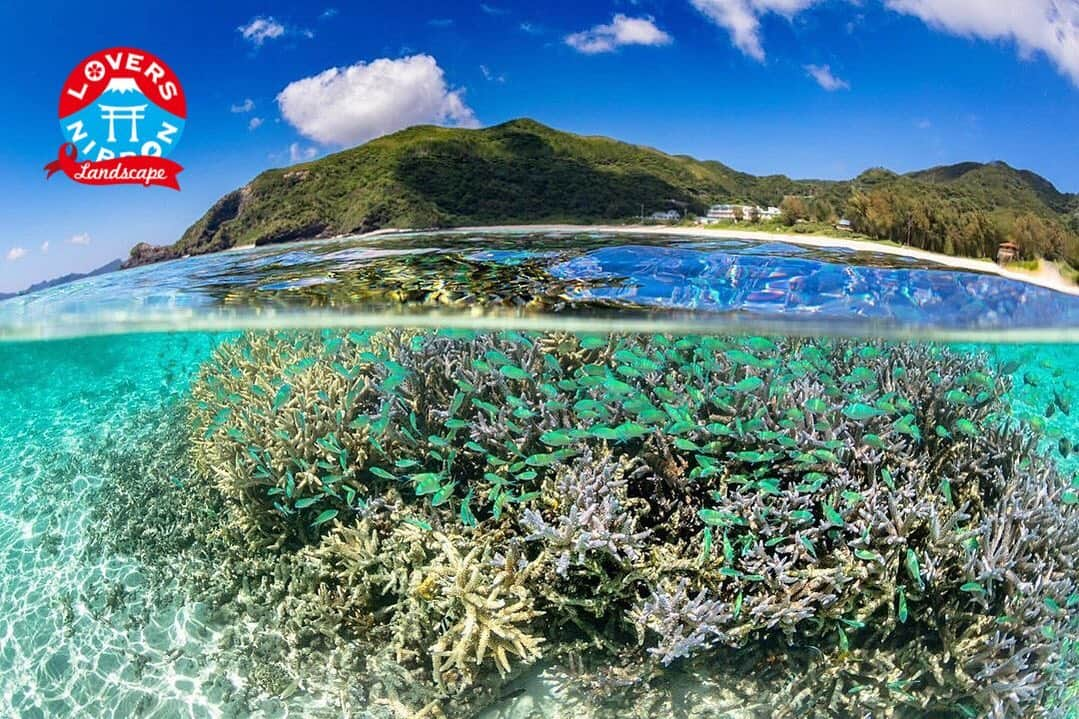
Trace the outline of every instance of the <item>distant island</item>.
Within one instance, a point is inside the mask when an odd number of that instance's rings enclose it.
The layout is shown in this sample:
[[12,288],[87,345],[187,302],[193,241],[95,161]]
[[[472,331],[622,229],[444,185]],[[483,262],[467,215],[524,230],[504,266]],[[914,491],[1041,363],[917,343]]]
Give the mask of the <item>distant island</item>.
[[503,224],[622,224],[649,219],[686,223],[722,220],[745,227],[762,222],[808,232],[816,228],[853,231],[872,238],[955,256],[994,259],[1005,242],[1016,260],[1049,259],[1072,273],[1079,271],[1079,194],[1062,193],[1040,175],[1001,163],[965,163],[903,174],[876,167],[849,181],[795,180],[782,175],[754,176],[723,165],[596,136],[582,136],[558,131],[527,118],[479,130],[416,126],[308,163],[263,172],[248,184],[225,195],[171,246],[136,245],[123,266],[128,267],[231,248],[362,233],[389,228],[441,228]]
[[11,293],[0,293],[0,300],[26,295],[53,287],[70,283],[81,279],[110,273],[122,269],[124,262],[120,259],[116,259],[87,273],[70,273],[56,278],[35,283],[20,291]]

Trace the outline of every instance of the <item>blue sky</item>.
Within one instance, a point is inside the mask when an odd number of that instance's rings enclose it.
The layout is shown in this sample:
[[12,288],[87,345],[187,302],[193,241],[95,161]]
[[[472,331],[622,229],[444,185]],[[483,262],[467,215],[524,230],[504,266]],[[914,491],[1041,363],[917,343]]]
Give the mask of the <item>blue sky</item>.
[[[84,271],[124,255],[136,242],[171,243],[219,197],[265,169],[323,154],[420,120],[481,127],[524,115],[568,131],[604,135],[723,162],[743,171],[843,179],[877,164],[901,171],[960,161],[1001,159],[1044,175],[1064,191],[1079,191],[1079,0],[556,0],[548,5],[495,0],[485,2],[293,3],[275,1],[160,3],[114,1],[107,14],[61,2],[15,0],[0,7],[0,21],[10,34],[0,52],[3,141],[0,145],[0,292],[68,272]],[[62,142],[56,109],[65,76],[88,54],[122,44],[156,53],[178,73],[187,96],[188,120],[181,144],[170,157],[183,165],[180,193],[162,188],[84,186],[41,171]]]

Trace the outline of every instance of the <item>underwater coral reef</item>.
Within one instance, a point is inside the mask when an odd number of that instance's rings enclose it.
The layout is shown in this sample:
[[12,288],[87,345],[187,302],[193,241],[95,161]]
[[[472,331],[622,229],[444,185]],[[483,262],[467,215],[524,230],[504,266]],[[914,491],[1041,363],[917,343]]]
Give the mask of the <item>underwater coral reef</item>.
[[273,614],[282,657],[301,655],[312,665],[330,651],[358,706],[383,706],[387,716],[473,716],[529,674],[547,668],[571,691],[595,704],[652,706],[664,678],[678,673],[728,677],[745,706],[756,705],[765,684],[771,697],[758,716],[1053,716],[1076,679],[1079,530],[1078,490],[1037,447],[1038,433],[1009,416],[1008,377],[995,373],[984,357],[930,345],[832,339],[390,330],[247,333],[220,346],[193,386],[190,415],[195,494],[215,510],[200,525],[211,562],[189,585],[198,596],[229,605],[237,618],[258,604]]

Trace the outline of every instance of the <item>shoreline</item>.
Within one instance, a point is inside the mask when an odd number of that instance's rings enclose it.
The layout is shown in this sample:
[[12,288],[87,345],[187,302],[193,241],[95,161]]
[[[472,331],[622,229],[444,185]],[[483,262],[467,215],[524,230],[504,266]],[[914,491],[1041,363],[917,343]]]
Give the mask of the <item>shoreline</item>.
[[452,233],[483,232],[602,232],[616,234],[645,234],[649,235],[748,240],[758,240],[762,242],[782,242],[809,247],[846,249],[872,252],[928,261],[955,269],[994,274],[1003,278],[1027,283],[1074,296],[1079,296],[1079,285],[1071,284],[1056,272],[1044,270],[1038,273],[1010,270],[989,260],[952,256],[909,247],[901,247],[868,240],[830,236],[729,229],[710,229],[676,226],[666,227],[651,225],[595,225],[544,224],[540,225],[501,225],[422,229],[382,229],[354,236],[361,238],[371,238],[401,234],[411,234],[423,232]]

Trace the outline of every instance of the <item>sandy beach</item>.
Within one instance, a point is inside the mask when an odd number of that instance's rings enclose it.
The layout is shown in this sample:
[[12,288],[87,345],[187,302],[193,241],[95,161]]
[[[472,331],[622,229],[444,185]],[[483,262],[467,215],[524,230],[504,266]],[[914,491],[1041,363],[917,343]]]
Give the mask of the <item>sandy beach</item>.
[[[437,231],[456,233],[481,232],[534,232],[538,231],[597,232],[675,236],[700,239],[734,239],[767,242],[784,242],[808,247],[841,248],[899,256],[923,260],[958,269],[993,274],[1010,279],[1040,286],[1064,293],[1079,296],[1079,287],[1062,277],[1054,267],[1043,263],[1038,272],[1026,272],[1010,270],[987,260],[952,256],[911,248],[852,238],[754,231],[741,231],[734,229],[711,229],[688,227],[671,227],[648,225],[498,225],[451,228]],[[362,237],[373,237],[433,230],[407,229],[385,229],[362,235]]]

